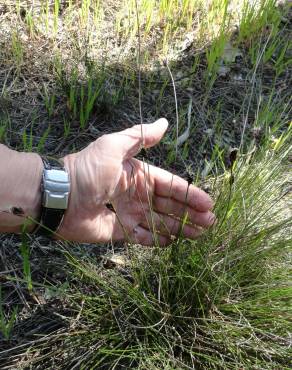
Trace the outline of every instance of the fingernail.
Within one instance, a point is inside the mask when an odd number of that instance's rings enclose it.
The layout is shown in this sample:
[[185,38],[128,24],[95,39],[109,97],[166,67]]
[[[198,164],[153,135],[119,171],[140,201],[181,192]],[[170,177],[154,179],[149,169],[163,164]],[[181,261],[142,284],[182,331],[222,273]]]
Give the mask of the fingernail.
[[158,124],[162,126],[165,126],[165,131],[168,127],[168,123],[167,119],[163,118],[161,118],[157,120],[153,123],[156,124]]

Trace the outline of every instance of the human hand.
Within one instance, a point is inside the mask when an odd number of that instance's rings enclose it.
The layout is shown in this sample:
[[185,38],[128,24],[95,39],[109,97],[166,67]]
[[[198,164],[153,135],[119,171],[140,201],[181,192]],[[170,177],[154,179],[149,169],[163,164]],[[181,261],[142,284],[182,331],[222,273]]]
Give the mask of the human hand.
[[[203,191],[192,185],[188,185],[187,181],[166,171],[133,158],[139,152],[142,147],[147,148],[154,146],[161,140],[168,126],[166,119],[161,119],[152,124],[137,125],[123,131],[102,136],[81,151],[64,157],[65,166],[70,173],[71,183],[71,191],[69,205],[61,225],[58,231],[58,236],[68,240],[82,242],[104,242],[122,240],[130,241],[144,245],[153,245],[157,239],[161,246],[171,243],[171,237],[180,233],[187,238],[195,238],[202,232],[202,228],[210,227],[214,222],[215,216],[211,211],[213,204],[209,196]],[[187,213],[189,222],[182,227],[182,220]],[[113,211],[107,207],[108,202],[112,205]]]

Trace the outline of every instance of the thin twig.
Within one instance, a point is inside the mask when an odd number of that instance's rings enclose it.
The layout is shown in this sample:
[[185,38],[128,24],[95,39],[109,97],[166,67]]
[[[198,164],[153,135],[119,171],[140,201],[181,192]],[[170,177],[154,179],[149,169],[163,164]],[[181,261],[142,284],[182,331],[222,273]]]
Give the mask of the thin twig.
[[272,34],[273,29],[270,33],[262,50],[256,61],[255,69],[254,70],[251,83],[252,83],[250,96],[249,97],[248,105],[246,115],[244,121],[243,129],[241,135],[241,139],[239,149],[240,150],[242,149],[243,141],[248,119],[248,116],[251,104],[254,88],[255,87],[256,73],[259,66],[261,60],[265,51]]
[[167,61],[166,59],[165,63],[171,78],[172,83],[173,87],[174,95],[175,104],[176,114],[176,146],[175,159],[177,159],[178,147],[178,140],[179,122],[178,105],[177,99],[176,88],[173,76]]
[[142,98],[141,79],[141,42],[140,25],[139,16],[138,5],[137,0],[135,0],[136,14],[137,26],[138,44],[137,53],[138,73],[138,90],[139,110],[140,118],[141,130],[142,146],[144,147],[143,125],[142,105]]

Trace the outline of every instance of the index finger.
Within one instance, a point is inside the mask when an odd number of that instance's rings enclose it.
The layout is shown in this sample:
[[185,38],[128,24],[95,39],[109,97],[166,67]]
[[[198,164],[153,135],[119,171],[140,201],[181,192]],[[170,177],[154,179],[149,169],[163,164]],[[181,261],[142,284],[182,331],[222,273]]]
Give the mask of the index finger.
[[154,197],[156,193],[156,195],[160,196],[174,199],[191,207],[201,212],[205,212],[213,208],[213,202],[209,195],[205,192],[197,187],[191,184],[189,185],[187,181],[178,176],[174,175],[167,171],[154,166],[150,166],[150,173],[154,179]]

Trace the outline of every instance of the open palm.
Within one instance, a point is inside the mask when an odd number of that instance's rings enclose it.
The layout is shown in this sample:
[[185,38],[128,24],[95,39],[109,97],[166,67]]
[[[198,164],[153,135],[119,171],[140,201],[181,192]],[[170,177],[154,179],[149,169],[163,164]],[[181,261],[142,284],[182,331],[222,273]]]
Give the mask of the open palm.
[[[64,158],[64,162],[69,172],[71,179],[71,192],[69,206],[61,226],[58,232],[59,236],[68,240],[87,242],[106,242],[112,240],[125,240],[146,245],[153,245],[156,240],[162,245],[169,244],[172,237],[180,233],[189,238],[194,238],[200,234],[202,227],[207,227],[213,224],[215,218],[211,211],[212,201],[207,194],[193,185],[189,185],[185,180],[166,171],[133,158],[142,147],[148,148],[158,143],[164,134],[168,125],[166,119],[161,119],[152,124],[135,126],[129,129],[116,133],[102,136],[80,152],[69,155]],[[189,222],[182,227],[182,219],[187,213]]]

